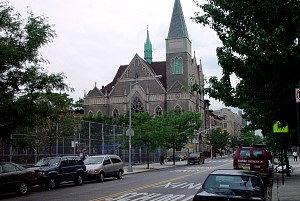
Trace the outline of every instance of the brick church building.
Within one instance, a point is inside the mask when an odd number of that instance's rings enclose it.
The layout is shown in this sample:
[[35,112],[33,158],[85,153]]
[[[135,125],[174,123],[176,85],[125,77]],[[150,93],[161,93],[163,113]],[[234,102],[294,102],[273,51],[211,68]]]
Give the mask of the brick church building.
[[146,41],[144,45],[144,58],[137,54],[130,60],[128,64],[120,66],[112,81],[108,84],[100,89],[96,86],[85,95],[84,100],[84,111],[85,115],[92,115],[103,114],[116,116],[127,113],[131,107],[132,112],[148,112],[152,114],[159,115],[169,109],[177,109],[187,111],[199,112],[204,118],[204,96],[190,93],[188,89],[192,84],[196,83],[202,86],[204,85],[204,76],[201,64],[197,64],[196,58],[192,54],[192,44],[189,37],[181,5],[180,0],[175,0],[168,34],[165,40],[166,48],[166,61],[153,61],[152,54],[152,45],[150,41],[149,31],[147,31]]

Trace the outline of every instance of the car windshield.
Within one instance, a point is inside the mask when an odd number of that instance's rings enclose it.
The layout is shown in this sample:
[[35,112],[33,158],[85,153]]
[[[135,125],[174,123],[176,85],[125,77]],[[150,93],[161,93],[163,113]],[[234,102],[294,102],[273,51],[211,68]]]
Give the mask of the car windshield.
[[35,164],[35,167],[52,166],[58,166],[60,159],[61,158],[44,158],[40,160]]
[[228,193],[236,195],[243,196],[251,195],[256,196],[260,195],[263,190],[263,185],[259,178],[250,176],[232,175],[209,175],[202,187],[205,191],[209,193],[220,194],[226,194]]
[[199,155],[199,153],[190,153],[190,156],[193,157],[198,157]]
[[104,158],[105,157],[89,157],[84,160],[85,165],[94,164],[101,164],[103,162]]

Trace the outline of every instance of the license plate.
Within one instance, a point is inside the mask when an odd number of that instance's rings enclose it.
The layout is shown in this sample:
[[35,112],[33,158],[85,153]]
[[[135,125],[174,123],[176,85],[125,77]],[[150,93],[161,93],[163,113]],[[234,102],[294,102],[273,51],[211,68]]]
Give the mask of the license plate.
[[255,170],[256,169],[259,169],[260,167],[260,165],[254,165]]
[[243,170],[250,170],[250,166],[246,165],[248,166],[243,166]]

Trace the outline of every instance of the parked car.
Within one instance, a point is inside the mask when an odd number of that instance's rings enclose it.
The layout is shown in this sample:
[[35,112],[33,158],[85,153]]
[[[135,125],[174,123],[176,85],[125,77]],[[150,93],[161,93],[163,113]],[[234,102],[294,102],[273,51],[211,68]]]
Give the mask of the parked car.
[[23,195],[27,194],[31,187],[36,184],[37,180],[36,176],[34,171],[32,170],[27,169],[17,164],[9,162],[0,162],[0,193],[4,193],[17,192],[17,194],[22,195]]
[[[180,154],[175,154],[175,161],[184,161],[186,157]],[[168,161],[173,161],[173,155],[172,155],[168,157],[167,158]]]
[[95,179],[100,182],[103,182],[105,178],[112,177],[116,177],[117,179],[121,179],[124,172],[124,166],[123,162],[119,156],[115,155],[100,155],[96,156],[91,156],[85,159],[84,162],[86,166],[87,172],[87,179]]
[[187,163],[188,165],[192,163],[195,164],[195,163],[200,164],[200,163],[203,164],[205,163],[205,157],[203,153],[201,152],[192,152],[194,153],[189,153],[187,160]]
[[212,172],[208,175],[201,187],[196,194],[193,199],[193,201],[204,201],[202,200],[209,201],[228,200],[249,201],[253,200],[260,201],[265,201],[266,199],[265,190],[263,182],[258,172],[254,171],[240,170],[220,169]]
[[59,186],[62,181],[74,181],[76,185],[81,185],[83,182],[83,178],[86,174],[86,167],[84,163],[79,156],[63,156],[61,157],[50,157],[44,158],[38,161],[35,165],[33,169],[36,171],[38,182],[38,184],[43,185],[44,185],[49,189],[54,189],[58,186]]
[[265,147],[261,145],[254,145],[251,147],[238,147],[236,150],[233,162],[233,169],[247,170],[256,171],[260,173],[266,185],[269,185],[273,179],[274,173],[274,166],[273,157],[271,153],[267,151]]

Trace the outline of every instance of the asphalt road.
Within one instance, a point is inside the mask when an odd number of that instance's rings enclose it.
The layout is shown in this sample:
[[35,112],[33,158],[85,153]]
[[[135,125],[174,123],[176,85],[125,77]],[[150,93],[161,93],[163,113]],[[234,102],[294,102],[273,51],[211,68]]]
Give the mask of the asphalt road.
[[77,186],[73,183],[70,183],[62,185],[57,189],[49,191],[44,188],[36,188],[26,196],[18,197],[14,194],[0,196],[0,200],[21,201],[72,201],[76,200],[81,201],[112,201],[116,200],[121,201],[139,201],[163,201],[188,201],[192,200],[193,196],[197,191],[209,172],[217,168],[232,169],[232,160],[228,158],[211,161],[207,161],[207,163],[199,165],[189,165],[158,170],[134,174],[126,175],[121,180],[113,179],[107,179],[101,183],[90,181],[85,182],[82,186]]

